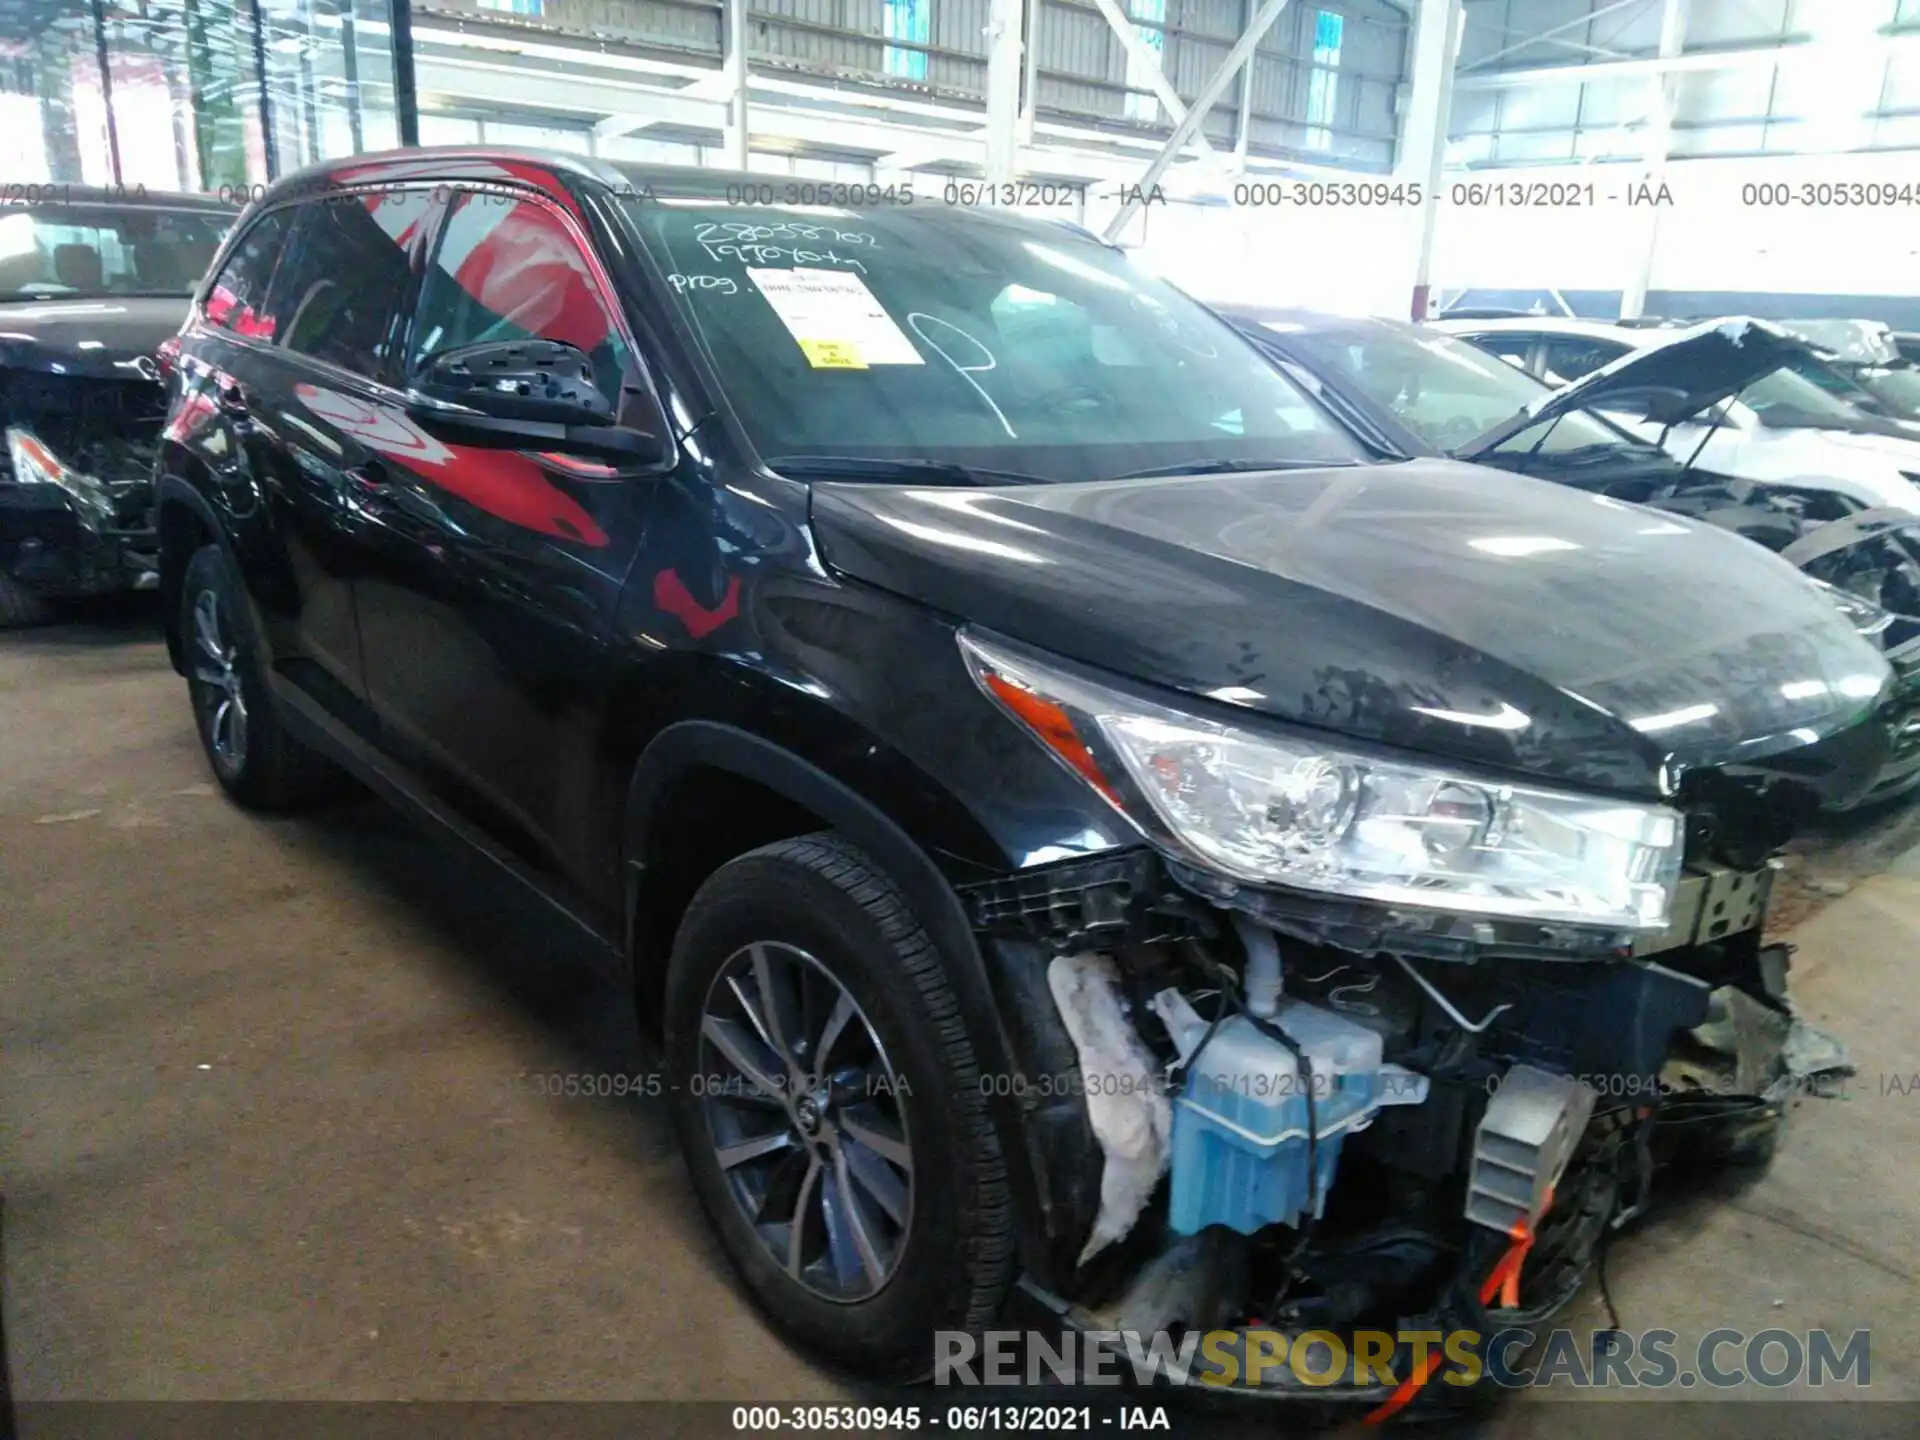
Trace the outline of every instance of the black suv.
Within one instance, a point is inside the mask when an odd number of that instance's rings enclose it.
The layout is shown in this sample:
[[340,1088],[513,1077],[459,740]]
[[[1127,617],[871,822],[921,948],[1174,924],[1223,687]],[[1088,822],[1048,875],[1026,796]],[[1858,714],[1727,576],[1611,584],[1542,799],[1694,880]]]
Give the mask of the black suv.
[[150,588],[157,581],[151,481],[166,397],[161,383],[167,345],[186,315],[189,301],[238,209],[215,197],[50,184],[8,186],[0,219],[0,479],[0,628],[44,619],[52,601],[127,589]]
[[[237,226],[185,326],[158,487],[169,642],[217,779],[241,804],[278,807],[324,792],[341,767],[517,877],[629,964],[640,1013],[663,1033],[671,1104],[700,1198],[755,1298],[793,1341],[878,1377],[925,1374],[938,1332],[981,1328],[1019,1291],[1071,1327],[1116,1307],[1157,1327],[1245,1320],[1331,1326],[1549,1313],[1579,1285],[1604,1222],[1640,1202],[1660,1136],[1653,1078],[1719,989],[1784,1012],[1781,954],[1760,945],[1770,852],[1823,801],[1870,784],[1888,741],[1866,718],[1892,682],[1885,661],[1817,589],[1736,536],[1441,458],[1380,464],[1232,328],[1077,227],[878,189],[823,190],[722,173],[633,169],[536,152],[462,149],[366,157],[284,179]],[[1541,1127],[1570,1141],[1518,1162],[1498,1200],[1475,1151]],[[1525,1276],[1482,1297],[1482,1279],[1513,1263],[1518,1225],[1533,1248]],[[1396,1386],[1363,1368],[1334,1391],[1378,1405]]]

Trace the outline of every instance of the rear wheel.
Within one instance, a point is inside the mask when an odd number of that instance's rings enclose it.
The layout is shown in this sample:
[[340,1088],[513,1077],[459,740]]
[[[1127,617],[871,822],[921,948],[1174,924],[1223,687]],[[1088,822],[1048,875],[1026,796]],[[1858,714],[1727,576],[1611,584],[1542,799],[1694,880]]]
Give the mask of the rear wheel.
[[820,835],[771,844],[722,866],[695,894],[676,937],[667,988],[666,1031],[674,1110],[696,1191],[754,1298],[791,1343],[876,1379],[905,1379],[930,1369],[936,1330],[978,1330],[992,1319],[1013,1276],[1012,1222],[1002,1159],[987,1113],[980,1074],[941,957],[895,886],[863,852],[835,835]]
[[275,811],[308,802],[329,789],[339,775],[324,759],[287,732],[268,689],[243,592],[221,547],[207,544],[194,554],[183,576],[180,621],[190,693],[199,737],[217,780],[231,797],[250,808]]

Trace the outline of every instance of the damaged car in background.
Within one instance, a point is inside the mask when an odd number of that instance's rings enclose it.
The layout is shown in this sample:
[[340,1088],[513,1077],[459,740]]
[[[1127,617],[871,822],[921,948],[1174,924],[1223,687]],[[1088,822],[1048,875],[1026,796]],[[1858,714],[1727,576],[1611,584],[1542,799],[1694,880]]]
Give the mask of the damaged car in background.
[[157,579],[157,545],[153,523],[152,472],[167,403],[161,347],[181,326],[190,296],[236,213],[234,206],[210,197],[48,185],[25,187],[26,197],[0,211],[0,422],[6,441],[0,459],[0,627],[29,624],[47,617],[50,601],[153,586]]
[[[469,147],[361,157],[287,178],[250,212],[185,329],[158,494],[170,646],[215,778],[240,804],[289,806],[325,783],[329,758],[545,897],[630,966],[638,1006],[663,1037],[666,1092],[697,1196],[751,1297],[789,1342],[876,1380],[928,1376],[940,1334],[981,1332],[1018,1311],[1072,1331],[1478,1329],[1550,1315],[1574,1294],[1610,1231],[1646,1209],[1674,1134],[1696,1158],[1764,1155],[1795,1060],[1813,1051],[1764,928],[1774,852],[1823,808],[1864,793],[1889,763],[1890,666],[1842,608],[1765,551],[1715,527],[1446,458],[1379,458],[1224,321],[1075,226],[943,205],[731,206],[743,176]],[[1378,1373],[1301,1392],[1278,1366],[1249,1398],[1335,1398],[1380,1414],[1458,1393],[1399,1353]],[[410,342],[337,351],[337,328],[307,323],[347,267],[366,277],[352,335]]]
[[[1714,523],[1730,524],[1781,549],[1808,573],[1832,580],[1902,616],[1913,617],[1920,583],[1912,521],[1920,514],[1920,424],[1900,417],[1832,363],[1833,356],[1769,321],[1733,317],[1688,325],[1670,321],[1612,324],[1588,320],[1535,318],[1478,322],[1442,321],[1432,328],[1458,336],[1561,390],[1561,404],[1528,406],[1536,420],[1577,407],[1606,415],[1675,458],[1686,470],[1679,502],[1702,505]],[[1522,421],[1505,433],[1540,433]],[[1834,521],[1817,539],[1806,532]]]
[[1780,431],[1774,447],[1797,445],[1801,469],[1759,466],[1740,433],[1719,430],[1731,398],[1759,382],[1812,389],[1792,367],[1813,357],[1806,346],[1763,322],[1733,321],[1693,327],[1657,349],[1636,352],[1555,391],[1513,364],[1456,336],[1403,321],[1335,316],[1306,310],[1228,310],[1228,318],[1383,456],[1443,455],[1694,518],[1745,537],[1780,555],[1820,585],[1888,655],[1900,682],[1884,720],[1896,737],[1894,759],[1866,799],[1884,801],[1920,784],[1920,488],[1897,472],[1879,475],[1884,456],[1847,449],[1851,437]]
[[1817,348],[1818,363],[1800,368],[1799,373],[1833,394],[1869,411],[1901,422],[1920,433],[1920,368],[1902,352],[1894,331],[1883,322],[1830,319],[1780,319],[1773,323]]

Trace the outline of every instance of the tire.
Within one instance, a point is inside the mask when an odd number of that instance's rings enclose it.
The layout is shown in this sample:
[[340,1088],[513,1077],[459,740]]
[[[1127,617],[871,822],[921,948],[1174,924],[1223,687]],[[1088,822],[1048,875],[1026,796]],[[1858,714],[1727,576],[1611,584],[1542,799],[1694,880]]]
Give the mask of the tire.
[[10,575],[0,572],[0,629],[26,628],[44,623],[51,618],[51,607],[43,597],[25,588]]
[[325,759],[286,732],[261,668],[261,650],[242,589],[222,548],[211,543],[194,553],[183,575],[179,624],[196,729],[214,775],[228,795],[247,808],[265,811],[288,810],[309,803],[335,788],[339,774]]
[[[978,1065],[941,957],[895,885],[864,852],[837,835],[826,833],[768,844],[719,868],[695,893],[675,938],[666,989],[665,1026],[671,1102],[695,1190],[751,1296],[791,1345],[867,1378],[897,1382],[925,1376],[932,1368],[936,1330],[979,1332],[995,1317],[1015,1274],[1014,1228],[1003,1159],[988,1113]],[[742,1055],[768,1080],[781,1073],[780,1052],[752,1027],[768,989],[778,997],[771,1013],[779,1035],[797,1030],[814,1041],[771,1087],[757,1085],[729,1055]],[[830,1084],[808,1073],[823,1057]],[[803,1214],[797,1253],[790,1218]]]

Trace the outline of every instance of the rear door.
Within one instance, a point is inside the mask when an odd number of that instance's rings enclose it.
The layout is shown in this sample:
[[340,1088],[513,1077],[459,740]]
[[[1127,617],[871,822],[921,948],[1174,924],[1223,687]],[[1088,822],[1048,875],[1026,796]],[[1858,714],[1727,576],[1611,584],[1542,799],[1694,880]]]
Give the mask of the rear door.
[[[596,802],[599,726],[610,656],[624,643],[610,629],[615,603],[643,536],[656,485],[664,484],[579,455],[525,452],[436,441],[369,503],[383,530],[378,560],[356,585],[369,691],[384,732],[457,803],[526,858],[576,880],[608,852],[582,816]],[[486,341],[538,337],[576,344],[593,358],[598,386],[636,427],[664,434],[667,427],[607,279],[577,215],[544,195],[507,187],[454,187],[444,194],[401,367],[403,384],[443,351]]]
[[[326,392],[348,395],[366,382],[351,366],[365,369],[380,345],[378,314],[406,283],[405,243],[371,218],[386,199],[296,201],[253,218],[215,275],[181,353],[182,395],[169,421],[168,438],[188,450],[212,476],[211,499],[224,510],[239,553],[263,571],[247,577],[279,670],[345,718],[358,718],[364,692],[351,580],[358,553],[352,475],[368,456],[327,418],[340,405],[302,399]],[[341,304],[329,322],[337,344],[314,346],[322,325],[321,282],[350,278],[355,291],[351,305]],[[333,233],[358,234],[350,267]],[[353,325],[372,337],[356,349],[345,337]],[[400,198],[386,214],[391,221],[410,207]]]
[[386,471],[419,445],[394,392],[381,381],[411,298],[414,263],[432,200],[429,189],[403,187],[340,193],[301,203],[292,214],[268,300],[271,347],[251,347],[229,402],[246,420],[268,492],[273,496],[299,595],[301,656],[324,667],[324,677],[298,665],[281,667],[338,711],[359,722],[365,693],[352,581],[367,560],[371,537],[366,497],[385,483]]

